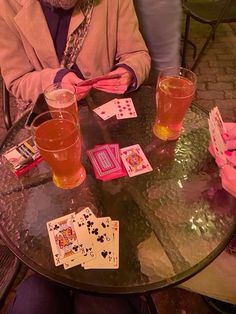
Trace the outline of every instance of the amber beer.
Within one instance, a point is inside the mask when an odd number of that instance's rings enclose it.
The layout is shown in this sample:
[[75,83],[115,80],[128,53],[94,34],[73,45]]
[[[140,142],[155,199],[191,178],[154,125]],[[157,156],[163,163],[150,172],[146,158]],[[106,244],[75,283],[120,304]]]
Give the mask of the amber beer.
[[51,168],[53,173],[53,180],[56,186],[63,189],[71,189],[81,184],[84,180],[86,176],[85,171],[80,161],[81,151],[81,141],[79,128],[73,116],[69,112],[61,111],[48,111],[35,118],[32,124],[32,131],[35,142],[39,150],[41,155]]
[[196,86],[196,75],[189,70],[182,68],[177,67],[175,68],[167,68],[162,70],[159,75],[157,83],[156,95],[156,99],[157,111],[156,120],[153,129],[154,134],[159,138],[163,140],[174,140],[178,138],[181,133],[182,123],[187,110],[191,103],[193,98]]
[[73,114],[77,121],[79,122],[78,109],[77,105],[75,89],[74,86],[64,83],[57,83],[50,85],[44,92],[45,99],[49,107],[49,110],[60,110],[67,111]]

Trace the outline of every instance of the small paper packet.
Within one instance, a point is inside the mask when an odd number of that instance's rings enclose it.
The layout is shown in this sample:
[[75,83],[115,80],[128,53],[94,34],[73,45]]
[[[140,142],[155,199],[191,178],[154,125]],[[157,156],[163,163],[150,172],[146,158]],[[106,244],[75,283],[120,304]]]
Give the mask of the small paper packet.
[[31,168],[42,160],[42,158],[36,146],[33,141],[32,137],[28,138],[17,145],[13,147],[4,153],[2,156],[3,163],[7,165],[13,173],[17,176],[21,175],[23,173]]

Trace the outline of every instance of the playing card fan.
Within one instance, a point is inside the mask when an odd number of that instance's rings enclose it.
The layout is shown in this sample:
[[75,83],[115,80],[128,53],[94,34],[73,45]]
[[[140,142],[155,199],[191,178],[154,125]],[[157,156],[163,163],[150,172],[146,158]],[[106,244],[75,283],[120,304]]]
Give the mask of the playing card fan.
[[222,119],[219,111],[217,107],[214,107],[211,112],[208,120],[209,128],[211,139],[209,146],[209,151],[214,158],[220,170],[220,175],[222,183],[223,188],[231,194],[236,197],[236,123],[224,123]]
[[47,221],[47,226],[54,262],[56,266],[63,265],[65,270],[78,265],[80,265],[85,269],[119,269],[119,221],[112,221],[110,217],[96,217],[93,213],[90,208],[86,207],[81,211],[77,213],[72,213],[48,222]]

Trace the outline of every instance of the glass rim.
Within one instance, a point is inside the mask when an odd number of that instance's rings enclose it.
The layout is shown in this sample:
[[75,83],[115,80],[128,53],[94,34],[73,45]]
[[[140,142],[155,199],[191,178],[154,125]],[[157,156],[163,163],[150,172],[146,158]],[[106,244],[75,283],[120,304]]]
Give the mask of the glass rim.
[[[67,136],[62,139],[67,139],[72,134],[76,131],[78,132],[79,130],[78,123],[76,119],[73,114],[67,111],[63,110],[50,110],[46,111],[45,111],[35,117],[32,122],[30,126],[32,135],[35,142],[35,129],[37,129],[37,125],[35,128],[34,125],[33,125],[36,120],[47,114],[50,115],[51,115],[52,120],[66,120],[73,123],[74,127],[73,129],[68,136]],[[55,118],[50,114],[52,113],[60,113],[68,115],[73,120],[69,119],[64,118],[66,117],[61,116]],[[57,138],[49,140],[48,138],[48,142],[54,142],[60,140],[60,137]],[[48,120],[44,121],[40,124],[40,125],[45,122],[48,121]],[[43,139],[42,137],[38,137],[39,139]],[[37,143],[36,145],[38,146]]]
[[180,66],[170,66],[168,67],[163,67],[158,69],[158,76],[159,74],[159,73],[167,70],[176,69],[181,69],[187,71],[191,73],[196,77],[196,74],[190,69]]
[[[192,75],[193,75],[194,80],[191,80],[191,81],[193,85],[193,92],[185,96],[171,96],[174,98],[179,99],[183,99],[194,95],[196,90],[197,82],[197,76],[192,70],[185,68],[181,66],[174,66],[172,67],[164,67],[159,69],[159,71],[157,81],[157,82],[159,86],[159,81],[161,77],[161,72],[177,69],[178,71],[179,69],[178,74],[174,75],[172,76],[174,77],[181,77],[181,75],[179,75],[179,73],[181,69],[185,71],[186,71]],[[184,77],[187,79],[188,79],[188,77]],[[169,75],[170,78],[172,75]]]
[[[75,86],[71,85],[72,84],[59,82],[57,83],[53,83],[46,87],[43,91],[43,92],[45,99],[47,99],[51,101],[57,101],[57,99],[53,99],[49,97],[48,98],[48,94],[53,91],[56,90],[64,89],[72,92],[74,94],[72,94],[74,99],[76,100],[76,91]],[[53,89],[53,87],[57,87],[55,86],[61,86],[61,88],[55,89],[57,88]],[[67,86],[71,88],[66,88]],[[65,88],[62,87],[65,86]]]

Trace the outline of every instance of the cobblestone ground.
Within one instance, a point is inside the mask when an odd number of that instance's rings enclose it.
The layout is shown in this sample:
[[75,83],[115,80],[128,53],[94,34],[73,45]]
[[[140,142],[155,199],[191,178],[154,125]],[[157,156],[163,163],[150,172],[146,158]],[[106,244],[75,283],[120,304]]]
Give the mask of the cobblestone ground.
[[[197,102],[209,110],[217,104],[225,121],[236,121],[236,27],[233,23],[232,25],[225,24],[220,26],[216,34],[215,40],[211,42],[210,46],[195,72],[198,77],[198,86],[196,96]],[[178,289],[170,288],[155,294],[154,297],[158,305],[159,313],[162,314],[182,313],[189,314],[211,314],[216,313],[207,306],[199,295]],[[202,25],[196,22],[191,25],[190,38],[200,47],[209,29],[207,25]],[[0,112],[0,138],[1,140],[6,132],[4,126],[2,118],[2,112]],[[6,313],[6,305],[14,294],[14,288],[10,294],[3,309],[0,312],[1,314]],[[188,64],[191,65],[191,48],[189,48],[188,55]],[[14,101],[12,101],[12,111],[14,117],[16,112]],[[3,100],[0,95],[0,102]]]
[[[209,110],[216,105],[218,106],[222,115],[225,120],[230,121],[236,120],[236,29],[235,25],[224,24],[220,26],[216,34],[216,38],[211,43],[206,53],[203,57],[199,65],[195,71],[198,78],[198,83],[196,97],[197,102]],[[207,25],[199,26],[195,22],[191,28],[190,36],[197,45],[201,47],[203,40],[203,34],[209,29]],[[188,56],[189,64],[191,64],[191,59],[190,55],[191,51],[191,47],[189,47]]]

